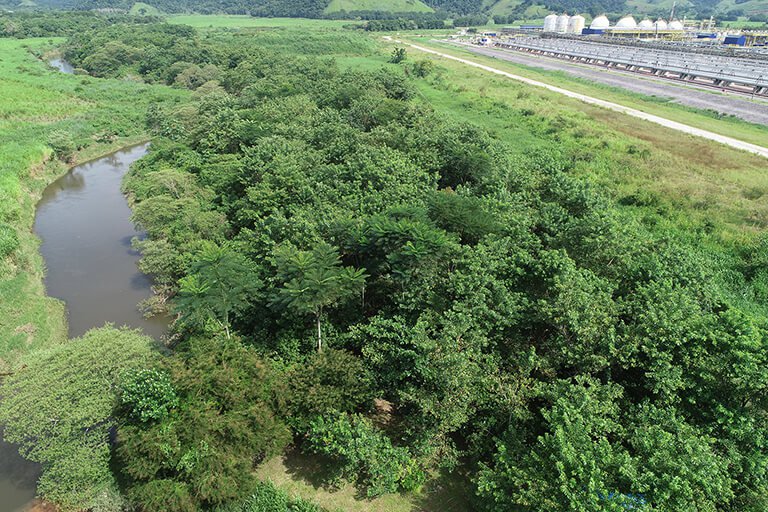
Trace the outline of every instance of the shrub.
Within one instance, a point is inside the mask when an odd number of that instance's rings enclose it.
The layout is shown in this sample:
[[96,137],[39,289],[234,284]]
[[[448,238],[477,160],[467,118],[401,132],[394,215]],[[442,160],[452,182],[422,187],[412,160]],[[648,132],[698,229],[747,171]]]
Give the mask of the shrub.
[[326,417],[320,417],[311,423],[304,447],[305,451],[330,457],[336,464],[336,477],[355,481],[365,489],[368,498],[401,491],[410,491],[418,489],[424,481],[426,476],[407,448],[393,446],[389,438],[382,432],[373,426],[369,420],[359,415],[350,415],[343,413]]
[[141,369],[127,372],[122,379],[120,396],[121,402],[132,418],[141,422],[159,421],[165,418],[171,409],[175,408],[178,404],[178,398],[169,377],[166,372],[150,369]]

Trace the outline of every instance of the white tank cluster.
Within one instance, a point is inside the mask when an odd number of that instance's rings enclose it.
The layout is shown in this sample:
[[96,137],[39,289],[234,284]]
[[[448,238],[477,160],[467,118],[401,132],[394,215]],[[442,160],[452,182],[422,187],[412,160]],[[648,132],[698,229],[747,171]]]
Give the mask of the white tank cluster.
[[544,18],[544,22],[543,31],[546,32],[581,34],[581,33],[585,26],[585,19],[582,15],[571,16],[564,14],[559,15],[551,14]]
[[[664,19],[659,19],[654,22],[647,18],[638,23],[633,16],[629,15],[622,17],[615,25],[611,25],[610,21],[605,15],[601,15],[594,18],[589,25],[589,29],[601,31],[610,29],[619,30],[662,31],[671,30],[680,31],[684,30],[683,24],[679,21],[675,20],[668,23]],[[584,16],[578,15],[570,17],[566,14],[550,14],[544,18],[543,32],[549,32],[575,34],[581,34],[586,25]]]

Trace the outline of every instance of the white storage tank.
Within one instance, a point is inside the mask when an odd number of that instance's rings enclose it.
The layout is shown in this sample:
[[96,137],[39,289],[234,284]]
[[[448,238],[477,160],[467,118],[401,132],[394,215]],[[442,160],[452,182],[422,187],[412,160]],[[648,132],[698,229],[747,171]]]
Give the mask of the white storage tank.
[[567,28],[567,32],[571,34],[581,34],[583,29],[585,28],[585,18],[580,15],[575,15],[569,19]]
[[566,14],[562,14],[557,17],[555,31],[559,33],[564,33],[567,31],[569,19],[570,17]]
[[609,20],[604,14],[593,19],[590,25],[590,29],[597,30],[604,30],[609,28],[610,24]]
[[626,16],[618,21],[615,27],[617,29],[637,29],[637,24],[635,20],[632,16]]
[[543,31],[546,32],[554,32],[556,28],[557,17],[558,16],[554,14],[550,14],[544,18],[544,22]]
[[679,21],[675,20],[676,21],[671,21],[668,25],[668,30],[684,30],[684,28],[683,24]]
[[667,22],[662,19],[658,19],[653,25],[654,30],[667,30],[668,28]]
[[644,19],[638,24],[638,28],[640,29],[647,30],[651,30],[655,27],[652,21],[648,19]]

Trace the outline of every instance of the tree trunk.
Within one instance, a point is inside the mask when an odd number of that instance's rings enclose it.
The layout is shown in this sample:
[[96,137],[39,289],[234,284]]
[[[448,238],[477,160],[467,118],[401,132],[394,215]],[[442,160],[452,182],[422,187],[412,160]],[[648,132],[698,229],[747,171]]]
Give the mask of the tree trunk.
[[321,313],[318,312],[316,315],[317,337],[317,348],[318,352],[322,352],[322,346],[321,323]]

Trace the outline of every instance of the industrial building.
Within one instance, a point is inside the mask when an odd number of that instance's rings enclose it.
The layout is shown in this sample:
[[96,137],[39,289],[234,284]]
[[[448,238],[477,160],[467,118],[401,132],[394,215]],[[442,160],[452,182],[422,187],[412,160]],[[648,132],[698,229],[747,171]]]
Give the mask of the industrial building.
[[678,47],[661,48],[634,46],[577,38],[516,37],[497,42],[496,47],[510,49],[545,56],[561,58],[576,62],[598,65],[624,71],[629,71],[706,86],[756,95],[768,95],[768,59],[737,58],[732,56],[697,53],[694,48]]

